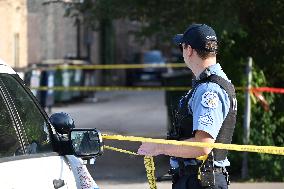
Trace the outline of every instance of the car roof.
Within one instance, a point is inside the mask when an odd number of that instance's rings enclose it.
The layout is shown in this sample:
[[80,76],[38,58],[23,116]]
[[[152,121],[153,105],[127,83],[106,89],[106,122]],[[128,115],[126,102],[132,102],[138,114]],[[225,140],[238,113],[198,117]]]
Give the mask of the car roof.
[[1,59],[0,60],[0,73],[15,74],[17,73],[5,62]]

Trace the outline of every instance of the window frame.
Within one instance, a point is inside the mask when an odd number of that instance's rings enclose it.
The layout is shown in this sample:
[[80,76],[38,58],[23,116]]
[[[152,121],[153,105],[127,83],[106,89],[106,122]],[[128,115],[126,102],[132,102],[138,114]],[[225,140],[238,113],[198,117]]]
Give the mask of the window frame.
[[[25,143],[28,143],[24,137],[19,133],[18,129],[15,129],[15,133],[17,134],[17,139],[19,140],[20,146],[23,151],[23,155],[17,156],[12,156],[0,158],[0,163],[3,162],[17,160],[22,159],[37,158],[35,157],[49,156],[48,153],[52,156],[56,155],[55,154],[59,155],[55,150],[54,146],[53,135],[54,134],[56,134],[54,127],[52,126],[50,122],[47,114],[40,105],[38,101],[34,95],[32,93],[29,88],[28,88],[17,74],[14,74],[0,73],[0,75],[6,75],[13,78],[17,82],[32,101],[38,110],[45,122],[49,133],[49,138],[51,145],[51,150],[50,152],[46,152],[34,154],[29,154],[25,149]],[[8,90],[4,89],[4,91],[0,90],[1,96],[3,96],[3,100],[5,101],[5,106],[11,119],[11,121],[14,127],[17,127],[16,121],[17,119],[21,119],[20,116],[15,114],[15,108],[17,112],[18,111],[15,107],[11,107],[10,103],[14,100],[12,99],[7,99],[7,95],[9,96],[11,95]],[[6,88],[6,86],[4,82],[4,87]]]

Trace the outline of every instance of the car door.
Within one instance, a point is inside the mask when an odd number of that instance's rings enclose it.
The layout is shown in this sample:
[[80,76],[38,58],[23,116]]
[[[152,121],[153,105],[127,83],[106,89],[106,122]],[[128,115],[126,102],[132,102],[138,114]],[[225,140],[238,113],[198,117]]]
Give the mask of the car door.
[[54,152],[51,139],[52,129],[47,120],[47,116],[42,112],[31,93],[25,90],[17,75],[5,74],[0,74],[0,160],[0,176],[1,180],[0,185],[0,189],[37,188],[58,188],[62,189],[67,188],[77,188],[76,182],[70,162],[70,158],[78,159],[74,157],[61,156]]

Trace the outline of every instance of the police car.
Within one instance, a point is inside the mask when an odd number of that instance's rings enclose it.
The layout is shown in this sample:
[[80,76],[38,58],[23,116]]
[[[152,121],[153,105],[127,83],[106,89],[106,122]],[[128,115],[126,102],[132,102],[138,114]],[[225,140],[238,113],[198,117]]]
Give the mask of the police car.
[[58,189],[76,188],[81,189],[96,189],[98,187],[88,171],[85,164],[90,161],[95,157],[102,154],[103,147],[101,133],[95,129],[80,129],[74,128],[74,122],[66,113],[58,113],[53,115],[49,118],[30,91],[11,67],[0,59],[0,154],[0,189],[22,189],[27,188],[32,189],[34,188],[49,189],[53,188]]

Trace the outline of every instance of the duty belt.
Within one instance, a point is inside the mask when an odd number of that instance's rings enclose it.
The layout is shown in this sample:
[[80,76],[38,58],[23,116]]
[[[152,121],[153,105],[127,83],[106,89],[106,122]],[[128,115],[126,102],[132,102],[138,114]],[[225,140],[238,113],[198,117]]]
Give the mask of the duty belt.
[[[169,173],[170,175],[177,174],[180,176],[195,174],[197,174],[199,169],[199,166],[197,165],[188,165],[182,168],[173,168],[169,170]],[[215,173],[226,173],[227,171],[225,167],[214,167],[213,169]]]

